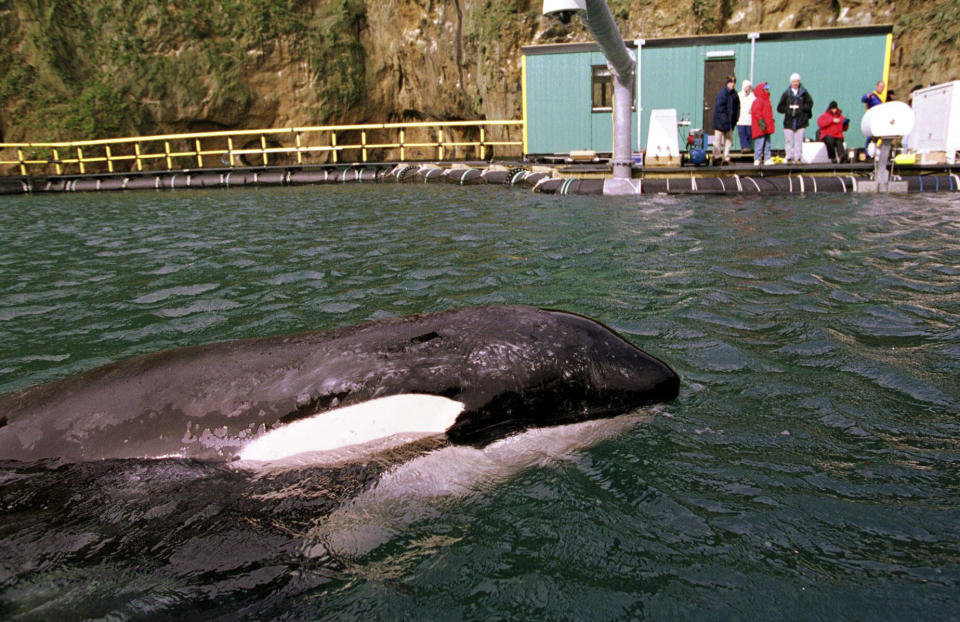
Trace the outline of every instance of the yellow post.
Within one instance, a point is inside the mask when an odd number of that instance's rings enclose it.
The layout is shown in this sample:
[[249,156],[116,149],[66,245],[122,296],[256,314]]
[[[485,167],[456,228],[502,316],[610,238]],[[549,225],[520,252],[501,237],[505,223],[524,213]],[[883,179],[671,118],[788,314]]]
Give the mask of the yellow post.
[[137,170],[142,172],[143,168],[143,160],[140,159],[140,143],[133,143],[133,151],[137,157]]
[[336,148],[337,146],[336,132],[331,132],[332,139],[331,140],[331,146],[335,148],[332,150],[333,156],[333,162],[338,164],[338,153]]
[[164,148],[166,156],[167,169],[170,170],[172,169],[172,159],[170,156],[171,151],[170,150],[169,141],[164,141]]
[[403,161],[405,160],[405,150],[404,146],[405,138],[405,132],[403,128],[400,128],[399,133],[400,155],[400,160]]
[[77,149],[77,154],[80,174],[85,174],[85,166],[82,152],[82,148],[78,146]]
[[366,138],[366,131],[361,131],[362,158],[362,162],[367,162]]
[[202,168],[203,166],[202,152],[200,139],[198,137],[195,141],[196,152],[198,168]]
[[302,163],[302,139],[301,132],[297,132],[296,135],[297,160],[297,163],[300,164]]
[[443,131],[442,127],[438,127],[438,160],[442,161],[444,157],[443,138]]
[[527,81],[527,69],[526,56],[521,54],[521,102],[522,124],[522,147],[523,155],[528,154],[528,104]]
[[233,151],[233,141],[232,137],[228,137],[228,148],[229,164],[232,168],[235,164],[235,161]]
[[485,139],[485,130],[482,125],[480,128],[480,160],[485,160],[485,143],[484,145]]
[[883,73],[884,89],[881,95],[884,102],[886,103],[889,89],[889,77],[891,60],[893,48],[893,34],[887,34],[886,39],[884,64]]
[[264,134],[261,134],[261,141],[262,157],[263,165],[266,166],[268,165],[268,155],[266,150],[267,146],[266,138]]
[[62,166],[59,155],[58,151],[55,147],[52,151],[55,164],[56,175],[62,175]]
[[106,145],[105,148],[106,155],[108,166],[108,171],[112,173],[114,170],[111,150],[110,145]]
[[18,149],[17,152],[18,154],[19,166],[22,176],[27,176],[26,169],[24,162],[24,157],[22,149]]

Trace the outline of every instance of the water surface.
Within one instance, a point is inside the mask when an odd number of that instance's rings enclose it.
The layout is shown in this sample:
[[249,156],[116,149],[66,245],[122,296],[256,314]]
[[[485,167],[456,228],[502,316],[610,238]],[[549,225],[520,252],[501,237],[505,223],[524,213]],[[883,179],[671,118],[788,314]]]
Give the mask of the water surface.
[[438,453],[403,470],[384,462],[357,463],[349,472],[320,468],[255,476],[222,466],[172,461],[0,464],[0,619],[96,617],[186,619],[956,619],[960,612],[960,203],[948,196],[648,197],[615,200],[586,197],[547,197],[501,188],[403,185],[6,197],[0,203],[0,390],[11,391],[134,355],[196,343],[337,327],[384,317],[476,304],[523,303],[570,310],[597,318],[677,369],[684,379],[678,400],[585,429],[552,431],[487,450]]

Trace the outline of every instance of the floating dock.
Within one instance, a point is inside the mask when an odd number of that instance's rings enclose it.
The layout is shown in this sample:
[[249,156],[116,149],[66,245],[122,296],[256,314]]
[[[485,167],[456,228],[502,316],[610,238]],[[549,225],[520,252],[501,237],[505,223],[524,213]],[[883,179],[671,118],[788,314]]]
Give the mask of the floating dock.
[[[223,188],[374,183],[435,183],[458,185],[486,184],[525,187],[544,194],[583,195],[603,194],[604,179],[609,178],[609,167],[597,164],[537,165],[526,162],[491,163],[471,162],[345,164],[330,165],[168,170],[147,172],[83,174],[0,178],[0,194],[10,195],[67,192],[97,192],[131,190],[171,190],[197,188]],[[876,183],[871,180],[872,163],[841,165],[776,165],[760,168],[746,164],[718,167],[635,168],[630,183],[638,194],[787,194],[876,192]],[[890,191],[899,193],[960,192],[960,166],[895,166],[891,179]]]

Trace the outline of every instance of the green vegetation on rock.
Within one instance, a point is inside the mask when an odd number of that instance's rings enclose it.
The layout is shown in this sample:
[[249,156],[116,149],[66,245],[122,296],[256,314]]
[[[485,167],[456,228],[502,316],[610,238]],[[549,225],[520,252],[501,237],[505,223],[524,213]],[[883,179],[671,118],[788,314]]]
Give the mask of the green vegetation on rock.
[[364,62],[359,37],[363,22],[363,4],[358,0],[338,0],[323,3],[317,11],[307,0],[178,0],[162,3],[151,0],[46,0],[14,0],[0,5],[0,30],[5,41],[20,42],[19,47],[5,49],[0,57],[0,92],[5,140],[44,140],[103,137],[179,129],[213,129],[242,126],[254,96],[248,81],[264,51],[282,43],[301,54],[317,77],[315,86],[321,112],[313,122],[324,122],[355,103],[362,93]]
[[[6,142],[62,140],[224,129],[415,119],[516,118],[520,111],[520,47],[526,44],[583,41],[589,37],[579,19],[565,25],[540,16],[541,0],[164,0],[0,0],[0,138]],[[913,84],[955,79],[960,53],[954,39],[960,27],[960,3],[880,0],[849,4],[830,0],[778,0],[762,3],[751,0],[607,0],[625,36],[657,37],[894,22],[894,51],[890,85],[903,94]]]
[[[365,54],[359,38],[365,19],[364,5],[358,0],[335,0],[324,5],[313,19],[307,36],[302,39],[306,46],[306,55],[312,70],[325,76],[320,86],[321,98],[336,108],[344,109],[359,101],[363,94]],[[321,121],[330,121],[330,116],[324,116]]]

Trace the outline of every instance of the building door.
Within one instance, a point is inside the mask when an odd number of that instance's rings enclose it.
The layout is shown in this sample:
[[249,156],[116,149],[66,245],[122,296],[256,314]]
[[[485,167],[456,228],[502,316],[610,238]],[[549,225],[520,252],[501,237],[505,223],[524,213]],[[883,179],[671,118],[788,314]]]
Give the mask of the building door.
[[722,59],[705,61],[704,74],[703,109],[703,128],[706,136],[712,136],[714,130],[713,125],[714,108],[717,95],[725,85],[727,76],[734,75],[735,59]]

